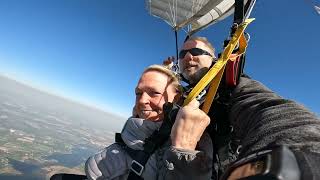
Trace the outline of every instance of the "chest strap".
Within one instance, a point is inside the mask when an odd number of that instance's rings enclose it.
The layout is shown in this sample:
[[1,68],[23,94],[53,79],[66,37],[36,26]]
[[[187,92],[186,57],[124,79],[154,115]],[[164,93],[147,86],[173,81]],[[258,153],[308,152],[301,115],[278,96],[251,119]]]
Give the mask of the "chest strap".
[[172,103],[165,103],[163,107],[164,113],[164,119],[162,124],[159,130],[155,130],[150,137],[146,138],[144,141],[143,150],[136,150],[132,149],[125,144],[122,138],[120,133],[116,133],[115,136],[115,141],[118,143],[123,145],[123,149],[129,154],[132,159],[129,176],[128,175],[128,180],[144,180],[141,176],[144,170],[145,166],[145,165],[152,154],[158,149],[169,139],[171,131],[171,129],[174,123],[176,115],[180,107]]

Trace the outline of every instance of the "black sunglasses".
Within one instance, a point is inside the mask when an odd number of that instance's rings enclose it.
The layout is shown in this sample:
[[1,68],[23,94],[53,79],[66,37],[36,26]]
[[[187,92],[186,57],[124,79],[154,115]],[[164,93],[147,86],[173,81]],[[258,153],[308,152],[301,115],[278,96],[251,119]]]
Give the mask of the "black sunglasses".
[[181,50],[179,53],[179,59],[180,59],[184,58],[187,53],[189,52],[192,56],[207,55],[212,57],[212,55],[208,52],[202,49],[198,48],[190,48],[192,49]]

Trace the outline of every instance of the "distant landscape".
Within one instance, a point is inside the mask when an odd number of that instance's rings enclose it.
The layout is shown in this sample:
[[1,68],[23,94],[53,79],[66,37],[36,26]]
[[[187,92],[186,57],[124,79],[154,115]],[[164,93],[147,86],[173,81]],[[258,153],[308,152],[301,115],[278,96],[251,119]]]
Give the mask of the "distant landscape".
[[120,129],[115,125],[125,121],[124,118],[60,97],[38,90],[3,76],[0,76],[0,179],[16,180],[23,179],[48,179],[52,174],[59,173],[71,173],[84,174],[83,168],[85,160],[91,155],[114,141],[114,133]]

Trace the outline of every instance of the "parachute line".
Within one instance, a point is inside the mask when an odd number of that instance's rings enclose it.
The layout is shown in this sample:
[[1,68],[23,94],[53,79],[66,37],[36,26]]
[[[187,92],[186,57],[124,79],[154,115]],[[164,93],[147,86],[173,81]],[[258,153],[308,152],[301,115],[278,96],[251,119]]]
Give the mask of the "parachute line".
[[175,8],[176,6],[175,11],[175,25],[176,27],[177,17],[177,0],[175,0]]
[[172,13],[172,7],[170,3],[169,1],[168,6],[169,4],[169,8],[170,12],[169,10],[170,14],[167,12],[165,13],[167,14],[171,24],[175,23],[174,22],[173,18],[171,17],[173,16]]
[[177,18],[177,0],[172,0],[172,5],[169,1],[168,4],[169,8],[170,16],[168,12],[166,12],[167,15],[171,22],[170,22],[172,27],[176,26]]

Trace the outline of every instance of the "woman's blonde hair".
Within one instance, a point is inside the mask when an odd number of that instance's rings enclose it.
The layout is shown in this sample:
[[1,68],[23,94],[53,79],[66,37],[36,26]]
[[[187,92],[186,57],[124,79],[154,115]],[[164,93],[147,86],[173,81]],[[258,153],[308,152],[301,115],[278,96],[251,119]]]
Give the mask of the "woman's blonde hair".
[[174,86],[178,93],[182,94],[182,85],[181,87],[179,76],[171,70],[166,67],[167,66],[159,65],[151,65],[142,72],[145,73],[149,71],[156,71],[164,74],[168,76],[169,78],[168,85],[171,84]]

